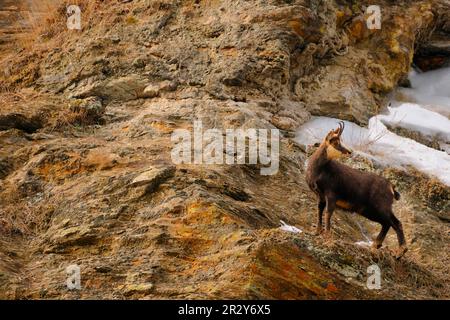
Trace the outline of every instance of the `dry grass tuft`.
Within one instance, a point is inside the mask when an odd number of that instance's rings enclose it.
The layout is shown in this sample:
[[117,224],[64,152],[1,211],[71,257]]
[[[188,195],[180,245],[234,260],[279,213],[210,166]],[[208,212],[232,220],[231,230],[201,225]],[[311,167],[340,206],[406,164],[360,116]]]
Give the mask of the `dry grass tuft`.
[[92,124],[91,118],[89,119],[87,111],[84,109],[72,110],[70,109],[66,111],[60,112],[58,117],[54,124],[53,129],[60,129],[69,127],[73,128],[77,126],[82,126]]
[[407,172],[395,169],[390,169],[386,170],[386,174],[390,177],[405,191],[414,199],[421,201],[426,206],[437,212],[448,213],[450,209],[450,188],[435,178],[431,178],[411,167]]
[[103,114],[104,110],[101,105],[96,107],[91,108],[82,102],[72,103],[68,107],[60,111],[52,128],[54,130],[66,128],[84,127],[85,126],[100,124],[104,124]]
[[66,35],[66,31],[76,31],[67,29],[67,19],[69,15],[66,8],[70,5],[76,5],[80,7],[81,11],[81,20],[82,26],[87,23],[94,12],[97,1],[81,0],[34,0],[29,2],[29,11],[23,13],[24,27],[24,31],[19,40],[19,42],[23,48],[30,49],[36,45],[36,44],[45,45],[48,40]]
[[23,194],[16,186],[9,186],[1,193],[2,203],[0,207],[0,233],[4,235],[16,235],[27,236],[36,234],[41,231],[45,230],[53,213],[54,209],[51,205],[32,204],[26,201],[26,199],[22,198]]

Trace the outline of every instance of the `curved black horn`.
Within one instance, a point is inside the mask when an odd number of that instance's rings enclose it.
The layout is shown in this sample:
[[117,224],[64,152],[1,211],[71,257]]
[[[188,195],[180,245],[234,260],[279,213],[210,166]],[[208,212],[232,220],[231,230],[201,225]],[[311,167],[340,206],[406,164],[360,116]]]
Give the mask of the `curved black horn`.
[[344,121],[340,121],[339,124],[340,127],[339,136],[341,135],[345,127],[345,125]]

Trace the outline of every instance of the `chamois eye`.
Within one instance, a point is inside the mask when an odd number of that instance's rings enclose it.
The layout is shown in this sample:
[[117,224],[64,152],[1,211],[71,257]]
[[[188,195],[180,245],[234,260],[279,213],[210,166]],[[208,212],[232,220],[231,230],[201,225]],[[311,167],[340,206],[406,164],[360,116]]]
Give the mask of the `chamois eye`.
[[330,139],[330,143],[334,144],[338,143],[338,140],[340,140],[336,137],[334,137]]

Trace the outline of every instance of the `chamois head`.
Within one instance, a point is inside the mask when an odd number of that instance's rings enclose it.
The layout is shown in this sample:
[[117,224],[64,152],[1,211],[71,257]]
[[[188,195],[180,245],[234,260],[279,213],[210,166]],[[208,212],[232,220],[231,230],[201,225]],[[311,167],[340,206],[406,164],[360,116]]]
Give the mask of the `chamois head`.
[[344,129],[345,125],[343,121],[339,122],[339,127],[335,130],[331,130],[324,139],[322,143],[326,148],[327,157],[329,160],[339,158],[343,155],[348,155],[352,153],[347,147],[345,147],[341,141],[341,136]]

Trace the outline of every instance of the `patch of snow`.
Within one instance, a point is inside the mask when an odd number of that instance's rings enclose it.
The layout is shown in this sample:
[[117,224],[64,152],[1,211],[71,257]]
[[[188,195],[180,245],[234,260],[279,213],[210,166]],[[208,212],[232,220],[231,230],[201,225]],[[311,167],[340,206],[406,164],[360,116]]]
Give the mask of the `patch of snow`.
[[359,242],[355,242],[355,246],[356,245],[364,247],[371,247],[371,246],[373,242],[371,241],[357,241]]
[[[434,176],[441,180],[445,184],[450,185],[450,157],[447,153],[430,148],[411,139],[399,136],[389,131],[380,119],[380,115],[370,118],[368,128],[364,128],[345,120],[345,129],[342,136],[343,142],[359,153],[378,162],[384,166],[403,167],[413,166],[418,170],[426,174]],[[340,119],[325,117],[313,117],[310,121],[301,126],[297,132],[296,141],[301,144],[308,146],[321,141],[329,131],[338,127],[338,123]]]
[[421,133],[426,136],[437,139],[444,142],[450,141],[450,120],[446,117],[438,113],[423,108],[419,105],[410,103],[404,103],[395,108],[388,107],[389,114],[385,115],[378,115],[377,117],[384,123],[396,127],[400,127]]
[[[357,219],[354,219],[354,220],[358,226],[361,233],[365,241],[361,241],[355,242],[355,245],[367,247],[369,247],[371,246],[373,242],[369,237],[367,234],[367,232],[361,224],[359,223]],[[355,214],[354,212],[353,214]]]
[[300,233],[303,231],[294,226],[291,226],[287,224],[282,220],[280,220],[281,225],[280,229],[284,231],[295,233]]
[[412,71],[409,76],[409,79],[411,83],[411,88],[401,88],[399,91],[406,96],[422,106],[423,108],[428,109],[441,114],[446,117],[450,117],[450,68],[443,68],[427,72],[419,73]]
[[450,98],[446,97],[434,96],[428,96],[417,93],[414,89],[406,88],[400,88],[398,91],[403,94],[407,101],[413,102],[421,105],[425,109],[438,113],[446,117],[450,117]]
[[[299,144],[302,144],[307,147],[317,142],[321,142],[331,129],[337,129],[340,119],[325,117],[312,117],[311,120],[301,126],[297,132],[297,135],[295,139]],[[344,143],[354,148],[365,145],[368,139],[370,139],[368,130],[360,127],[352,122],[345,121],[345,129],[342,135],[342,139]]]
[[443,68],[421,73],[413,71],[409,74],[409,79],[411,83],[411,87],[419,93],[428,96],[435,96],[446,97],[450,98],[450,67],[446,68]]
[[[367,242],[371,242],[371,240],[367,234],[366,230],[363,227],[358,221],[358,220],[355,219],[354,221],[355,221],[359,228],[361,233]],[[356,214],[354,213],[353,213],[354,215]]]

